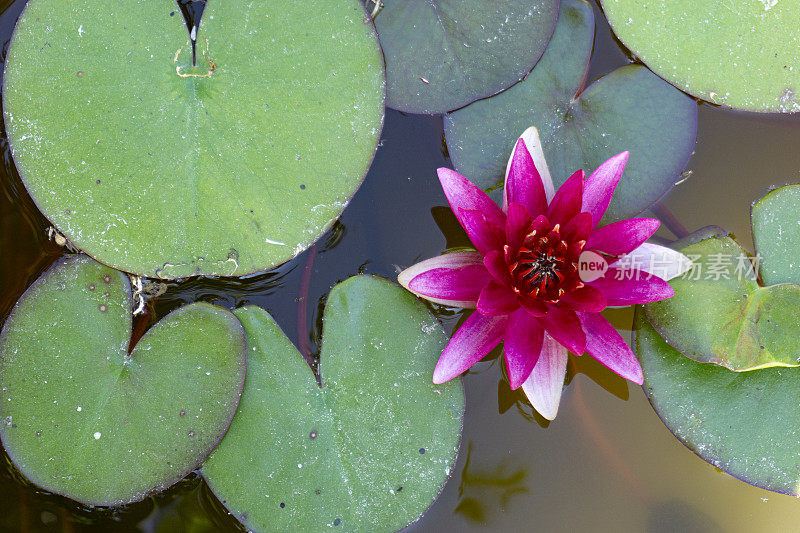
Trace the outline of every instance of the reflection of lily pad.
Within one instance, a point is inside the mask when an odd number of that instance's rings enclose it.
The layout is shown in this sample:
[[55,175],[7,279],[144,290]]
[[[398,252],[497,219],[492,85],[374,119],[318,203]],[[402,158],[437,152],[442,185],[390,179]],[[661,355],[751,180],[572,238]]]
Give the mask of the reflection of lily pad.
[[559,0],[495,0],[490,2],[470,0],[442,0],[408,1],[386,1],[375,21],[386,60],[387,78],[387,105],[398,110],[417,113],[440,113],[454,109],[507,88],[525,76],[540,58],[551,36],[559,8]]
[[319,0],[310,8],[303,2],[256,2],[233,0],[208,2],[200,29],[197,68],[192,68],[189,35],[175,0],[31,0],[20,18],[7,57],[4,94],[5,121],[16,162],[26,186],[43,213],[76,245],[107,265],[146,276],[172,278],[198,274],[241,275],[263,270],[293,257],[323,233],[343,209],[363,179],[378,143],[384,107],[383,63],[373,27],[358,0]]
[[420,301],[399,287],[373,277],[357,276],[333,288],[326,305],[320,367],[322,388],[318,387],[314,375],[271,317],[259,307],[246,307],[235,311],[244,326],[249,345],[247,378],[240,406],[225,438],[201,468],[213,492],[250,531],[316,531],[339,525],[345,530],[390,531],[401,529],[416,520],[434,501],[451,472],[459,445],[464,403],[463,388],[458,380],[438,386],[431,383],[432,370],[447,341],[442,329]]
[[496,185],[503,177],[508,156],[518,135],[532,124],[539,129],[545,155],[557,186],[578,169],[593,170],[609,157],[626,150],[632,153],[607,215],[608,220],[626,218],[643,210],[662,196],[678,179],[693,149],[696,133],[697,107],[695,102],[641,66],[631,65],[616,70],[582,90],[593,44],[594,22],[591,7],[582,0],[564,0],[553,37],[543,57],[525,80],[494,97],[479,101],[446,116],[445,126],[447,146],[456,169],[484,188]]
[[800,424],[800,368],[772,368],[746,372],[732,372],[717,365],[694,362],[669,346],[649,324],[644,313],[638,309],[635,322],[635,348],[644,371],[644,388],[654,409],[671,432],[704,460],[736,477],[759,487],[796,496],[800,495],[800,440],[795,433]]
[[797,51],[800,47],[800,3],[789,0],[729,0],[712,2],[707,0],[601,0],[604,11],[617,37],[655,72],[680,88],[702,99],[736,108],[757,111],[800,111],[800,71],[797,67]]
[[28,479],[45,489],[93,505],[116,505],[142,499],[149,493],[167,487],[189,473],[216,445],[233,417],[243,385],[245,368],[245,341],[241,325],[230,312],[207,304],[191,304],[171,313],[146,332],[129,354],[131,330],[131,292],[127,277],[84,256],[75,256],[55,264],[25,292],[7,321],[0,338],[0,437],[12,461]]

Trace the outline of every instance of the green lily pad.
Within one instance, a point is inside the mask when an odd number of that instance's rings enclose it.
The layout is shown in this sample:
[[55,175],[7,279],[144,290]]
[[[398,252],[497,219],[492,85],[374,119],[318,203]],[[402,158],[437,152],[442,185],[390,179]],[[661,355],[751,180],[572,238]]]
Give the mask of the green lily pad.
[[601,0],[602,7],[617,37],[637,56],[663,78],[696,97],[718,104],[751,111],[792,112],[800,110],[800,71],[797,67],[797,51],[800,46],[800,36],[796,30],[800,25],[800,6],[797,2],[776,0],[728,0],[717,2],[690,0]]
[[447,146],[456,170],[483,188],[489,188],[502,182],[508,157],[518,136],[531,125],[538,128],[547,162],[556,186],[560,185],[576,170],[583,169],[590,172],[611,156],[627,150],[631,155],[606,217],[607,221],[628,218],[646,209],[672,187],[679,177],[694,148],[697,120],[697,106],[694,101],[641,66],[633,65],[624,66],[604,76],[583,91],[587,67],[592,53],[594,26],[592,9],[584,0],[564,0],[553,37],[542,58],[525,80],[498,95],[477,102],[445,116],[445,131]]
[[172,312],[147,331],[129,354],[132,328],[131,289],[127,277],[84,256],[74,256],[56,263],[26,291],[8,318],[0,336],[0,437],[13,463],[30,481],[49,491],[61,494],[89,505],[118,505],[141,499],[176,482],[197,466],[218,443],[233,417],[244,383],[246,347],[243,330],[235,315],[221,308],[203,303],[191,304]]
[[480,98],[492,95],[509,87],[525,76],[541,57],[552,35],[559,8],[559,0],[498,0],[490,2],[471,0],[441,0],[409,1],[396,0],[384,2],[384,6],[374,20],[386,60],[387,80],[387,105],[398,110],[414,113],[441,113],[461,107]]
[[31,0],[20,18],[7,56],[4,89],[5,122],[15,161],[28,190],[43,213],[77,246],[106,265],[148,277],[175,278],[194,275],[243,275],[261,271],[292,258],[319,237],[340,214],[364,178],[378,143],[384,109],[384,66],[373,25],[358,0],[319,0],[311,6],[302,2],[253,2],[242,0],[208,2],[198,36],[198,67],[192,67],[189,34],[175,0]]
[[683,248],[682,252],[694,261],[692,270],[682,277],[670,280],[676,294],[672,298],[644,306],[651,324],[672,345],[689,358],[701,362],[712,362],[737,372],[773,366],[800,366],[800,345],[797,341],[797,325],[800,321],[800,285],[785,283],[767,287],[758,286],[750,258],[732,238],[725,236],[708,238]]
[[374,277],[356,276],[334,287],[326,304],[320,365],[321,389],[307,364],[265,310],[251,306],[234,311],[243,323],[249,346],[247,379],[239,408],[226,436],[201,469],[213,492],[250,531],[316,531],[339,525],[345,530],[396,531],[415,521],[432,504],[450,475],[459,447],[464,405],[463,389],[458,379],[439,386],[431,382],[432,371],[447,339],[438,323],[421,302],[397,286]]
[[781,283],[800,283],[800,185],[791,185],[776,189],[753,204],[751,215],[754,242],[759,254],[759,272],[764,285],[770,285]]
[[681,442],[707,462],[748,483],[765,489],[796,496],[800,495],[800,441],[794,433],[800,424],[800,368],[772,368],[746,372],[732,372],[717,365],[695,362],[671,347],[648,322],[644,313],[638,309],[635,321],[634,346],[644,371],[644,389],[654,409],[667,427]]

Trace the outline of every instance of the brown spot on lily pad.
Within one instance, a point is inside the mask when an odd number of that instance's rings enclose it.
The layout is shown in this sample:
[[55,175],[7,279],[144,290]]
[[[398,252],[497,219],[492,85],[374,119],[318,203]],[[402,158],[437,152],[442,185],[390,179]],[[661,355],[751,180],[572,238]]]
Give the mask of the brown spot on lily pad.
[[98,307],[99,311],[104,313],[107,312],[108,308],[108,306],[104,304],[100,304]]

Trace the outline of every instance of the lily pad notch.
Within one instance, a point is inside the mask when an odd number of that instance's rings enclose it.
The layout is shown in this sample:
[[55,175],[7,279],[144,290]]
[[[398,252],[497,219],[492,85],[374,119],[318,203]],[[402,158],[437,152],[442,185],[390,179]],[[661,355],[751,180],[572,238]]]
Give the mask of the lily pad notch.
[[59,260],[24,293],[7,320],[0,335],[0,438],[12,462],[27,479],[44,489],[93,506],[115,506],[138,501],[177,482],[197,467],[218,444],[233,418],[244,385],[246,349],[243,327],[230,311],[205,303],[189,304],[165,316],[145,333],[129,353],[132,328],[132,295],[127,276],[80,254]]
[[431,371],[447,340],[439,324],[422,303],[401,288],[382,279],[361,275],[347,280],[333,288],[325,307],[323,341],[320,359],[321,389],[306,362],[266,311],[252,305],[234,311],[244,326],[249,345],[247,378],[239,409],[224,439],[202,466],[202,473],[215,495],[250,531],[297,530],[319,530],[341,525],[346,530],[397,531],[416,521],[435,500],[451,474],[460,444],[465,399],[460,381],[435,386],[431,381]]
[[[104,264],[145,277],[171,279],[197,275],[241,276],[263,271],[292,258],[320,237],[337,219],[362,182],[377,149],[384,114],[385,80],[383,60],[373,25],[359,0],[319,0],[312,18],[303,3],[280,5],[242,0],[207,3],[200,27],[195,20],[189,34],[175,0],[30,0],[19,19],[5,63],[4,116],[14,160],[29,193],[43,214],[77,247]],[[191,44],[197,41],[196,66],[192,64]]]

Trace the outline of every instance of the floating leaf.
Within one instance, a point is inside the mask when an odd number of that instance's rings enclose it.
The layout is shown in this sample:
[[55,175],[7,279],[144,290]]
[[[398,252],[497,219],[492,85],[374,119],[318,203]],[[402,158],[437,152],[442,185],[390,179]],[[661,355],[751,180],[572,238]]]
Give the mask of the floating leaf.
[[205,303],[190,304],[171,313],[146,332],[131,352],[131,291],[127,277],[84,256],[74,256],[56,263],[26,291],[12,312],[0,335],[0,437],[12,461],[28,479],[45,489],[91,505],[115,505],[136,501],[177,481],[194,469],[218,443],[233,417],[243,385],[245,369],[245,338],[240,324],[232,313]]
[[387,105],[398,110],[415,113],[442,113],[504,90],[524,77],[541,57],[553,32],[559,6],[559,0],[498,0],[490,2],[471,0],[431,0],[423,1],[386,1],[375,22],[386,60],[387,78]]
[[17,167],[33,199],[45,215],[76,245],[106,265],[150,277],[172,278],[195,275],[242,275],[264,270],[293,257],[320,236],[340,214],[362,180],[377,147],[384,108],[383,62],[374,29],[358,0],[318,0],[310,10],[304,2],[253,2],[242,0],[208,2],[198,36],[198,67],[192,67],[189,34],[175,0],[31,0],[20,18],[8,54],[4,87],[5,122]]
[[791,112],[800,110],[800,71],[797,67],[797,51],[800,46],[800,36],[796,30],[800,25],[800,3],[783,0],[728,0],[717,2],[690,0],[601,0],[602,7],[617,37],[660,76],[694,96],[715,103],[750,111]]
[[657,331],[673,346],[689,358],[701,362],[712,362],[732,370],[741,371],[773,366],[800,366],[800,345],[797,341],[797,325],[800,321],[800,285],[789,283],[759,288],[750,258],[732,238],[726,236],[707,238],[680,250],[694,261],[692,271],[670,282],[676,293],[672,298],[645,305],[648,318]]
[[314,531],[340,525],[346,530],[395,531],[415,521],[436,498],[450,474],[458,450],[464,406],[463,388],[458,380],[435,386],[431,380],[433,368],[447,341],[443,331],[421,302],[395,285],[373,277],[356,276],[333,288],[326,306],[320,368],[322,388],[318,387],[312,372],[270,316],[259,307],[246,307],[235,311],[244,326],[249,345],[247,377],[240,407],[226,436],[201,469],[214,493],[248,529],[256,531]]
[[538,128],[551,173],[557,187],[577,169],[592,171],[609,157],[626,150],[632,154],[606,217],[608,221],[632,217],[659,199],[678,179],[694,147],[697,119],[696,103],[642,66],[630,65],[619,68],[582,90],[593,45],[594,23],[591,7],[582,0],[564,0],[554,35],[543,57],[525,80],[496,96],[476,102],[444,117],[447,146],[456,169],[483,188],[494,186],[503,180],[507,160],[517,136],[531,125]]
[[800,185],[790,185],[774,190],[753,204],[751,214],[754,243],[759,254],[759,272],[764,285],[771,285],[781,283],[800,283]]
[[795,433],[800,424],[800,368],[772,368],[746,372],[732,372],[717,365],[694,362],[671,347],[647,321],[645,314],[639,309],[636,314],[634,344],[644,372],[644,388],[654,409],[667,427],[681,442],[707,462],[750,484],[777,492],[800,496],[800,442]]

